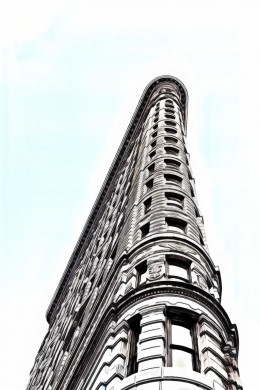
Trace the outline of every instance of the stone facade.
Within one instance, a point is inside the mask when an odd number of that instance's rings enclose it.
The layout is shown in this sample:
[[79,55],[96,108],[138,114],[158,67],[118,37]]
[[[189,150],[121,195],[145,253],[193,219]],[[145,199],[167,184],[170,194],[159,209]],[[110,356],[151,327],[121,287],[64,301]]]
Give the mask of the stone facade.
[[242,389],[237,363],[238,347],[238,332],[221,305],[221,279],[219,269],[215,267],[208,252],[203,222],[196,195],[194,180],[189,162],[189,155],[185,146],[188,96],[185,88],[179,80],[170,76],[163,76],[152,81],[144,91],[119,149],[47,312],[49,330],[40,348],[30,375],[28,390],[84,390],[97,389],[118,390],[193,390],[198,389],[233,390]]

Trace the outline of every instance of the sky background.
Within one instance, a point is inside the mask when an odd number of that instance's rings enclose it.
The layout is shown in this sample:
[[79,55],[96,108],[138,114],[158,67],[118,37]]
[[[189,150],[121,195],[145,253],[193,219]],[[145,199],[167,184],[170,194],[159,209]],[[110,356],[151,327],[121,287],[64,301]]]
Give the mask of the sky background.
[[176,76],[186,85],[189,94],[187,147],[190,154],[200,207],[204,218],[210,253],[216,265],[220,266],[223,284],[223,304],[233,323],[237,324],[240,337],[239,366],[244,389],[253,389],[259,381],[260,318],[258,285],[260,268],[258,260],[260,183],[259,178],[260,85],[259,6],[257,1],[209,0],[91,1],[67,0],[0,0],[0,93],[1,159],[1,276],[0,387],[6,390],[24,390],[28,382],[30,369],[47,329],[45,313],[140,97],[147,84],[155,77],[165,74]]

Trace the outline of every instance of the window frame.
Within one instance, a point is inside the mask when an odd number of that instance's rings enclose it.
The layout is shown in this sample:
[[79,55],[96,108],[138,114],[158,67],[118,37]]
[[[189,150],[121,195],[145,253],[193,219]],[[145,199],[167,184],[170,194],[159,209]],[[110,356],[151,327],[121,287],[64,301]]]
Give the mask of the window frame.
[[[201,365],[199,357],[198,340],[199,335],[198,328],[198,317],[195,313],[184,310],[186,309],[179,308],[178,311],[170,310],[168,311],[166,320],[167,346],[167,352],[166,363],[168,367],[174,367],[174,363],[172,357],[172,350],[174,349],[183,351],[190,355],[192,360],[192,370],[197,372],[201,372]],[[190,330],[192,348],[187,347],[182,345],[174,344],[172,342],[172,325],[178,325]]]
[[[184,196],[178,193],[172,192],[165,192],[165,196],[166,206],[171,207],[175,207],[181,210],[183,210],[184,206]],[[171,198],[173,199],[170,199]]]
[[[165,223],[167,231],[170,232],[182,234],[187,234],[187,230],[188,222],[179,218],[175,218],[167,216],[165,218]],[[175,227],[178,229],[182,230],[182,232],[180,232],[177,230],[171,229],[171,227]]]
[[134,374],[138,372],[138,360],[137,362],[138,346],[139,339],[141,332],[141,317],[140,315],[136,315],[136,316],[130,319],[129,322],[130,331],[129,334],[129,350],[128,357],[127,372],[127,376],[133,375]]
[[[186,283],[190,283],[191,279],[191,273],[190,268],[191,262],[184,260],[178,256],[170,255],[166,255],[165,258],[166,271],[166,275],[168,279],[175,279],[186,282]],[[170,276],[169,270],[169,266],[171,262],[173,266],[174,265],[178,266],[181,268],[185,269],[187,272],[187,278],[185,278],[178,276]]]

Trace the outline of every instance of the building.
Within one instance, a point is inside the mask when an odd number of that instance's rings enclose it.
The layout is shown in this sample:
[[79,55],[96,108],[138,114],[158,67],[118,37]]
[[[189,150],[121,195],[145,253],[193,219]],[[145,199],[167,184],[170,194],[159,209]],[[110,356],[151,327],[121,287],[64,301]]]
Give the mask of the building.
[[198,205],[193,177],[185,144],[187,125],[187,112],[188,94],[183,84],[173,76],[162,76],[152,81],[145,89],[103,185],[70,259],[47,312],[49,330],[39,350],[31,375],[28,390],[86,390],[90,389],[125,390],[204,390],[242,389],[237,363],[238,347],[238,333],[221,304],[221,277],[208,252],[202,217]]

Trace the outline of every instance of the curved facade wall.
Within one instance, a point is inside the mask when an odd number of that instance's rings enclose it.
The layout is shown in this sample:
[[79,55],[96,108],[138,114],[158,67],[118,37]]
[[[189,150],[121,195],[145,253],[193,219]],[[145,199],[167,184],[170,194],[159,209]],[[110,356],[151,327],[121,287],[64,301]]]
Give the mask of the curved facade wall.
[[209,256],[202,216],[199,209],[192,172],[186,147],[187,91],[180,81],[170,76],[164,76],[152,81],[144,91],[128,129],[59,285],[47,313],[49,329],[36,358],[31,374],[28,389],[51,390],[58,389],[77,390],[104,389],[167,390],[224,389],[231,390],[242,389],[237,363],[238,347],[238,335],[236,326],[231,323],[221,304],[221,275]]

